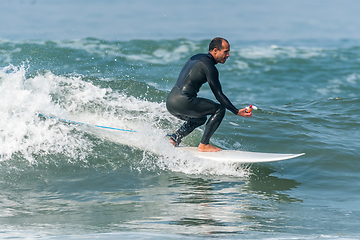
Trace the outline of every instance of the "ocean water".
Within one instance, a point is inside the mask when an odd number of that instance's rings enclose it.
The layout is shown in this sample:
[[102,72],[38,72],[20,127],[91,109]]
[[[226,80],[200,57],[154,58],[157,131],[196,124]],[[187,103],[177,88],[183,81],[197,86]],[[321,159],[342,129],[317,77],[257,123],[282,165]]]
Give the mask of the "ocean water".
[[[360,38],[357,24],[359,3],[355,1],[256,1],[226,1],[220,6],[213,1],[137,1],[124,3],[120,1],[23,1],[2,1],[0,18],[3,24],[0,33],[0,239],[43,239],[360,239],[360,179],[359,174],[360,116]],[[284,153],[306,153],[302,157],[280,162],[245,165],[202,160],[175,150],[164,136],[176,130],[183,123],[166,112],[165,101],[183,65],[192,54],[206,52],[211,38],[219,35],[228,36],[231,46],[230,57],[224,65],[218,65],[223,90],[236,107],[244,107],[253,103],[259,108],[251,118],[242,118],[227,112],[222,124],[211,139],[211,143],[224,149]],[[204,127],[200,127],[183,141],[185,145],[198,146]],[[210,87],[204,86],[198,95],[214,99]],[[116,128],[104,129],[94,125]],[[211,12],[214,5],[219,10]]]

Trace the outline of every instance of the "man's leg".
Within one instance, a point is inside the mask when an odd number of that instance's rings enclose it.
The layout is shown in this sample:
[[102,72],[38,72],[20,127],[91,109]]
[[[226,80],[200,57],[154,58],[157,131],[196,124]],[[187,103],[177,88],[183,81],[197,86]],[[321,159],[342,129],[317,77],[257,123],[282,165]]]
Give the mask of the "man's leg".
[[[225,114],[225,109],[222,105],[215,102],[211,100],[203,98],[195,98],[190,101],[181,104],[181,99],[177,101],[167,101],[167,107],[170,113],[179,118],[186,121],[179,129],[175,134],[170,135],[170,141],[174,146],[178,146],[180,143],[182,138],[186,136],[192,132],[196,127],[203,125],[206,121],[207,115],[211,115],[211,116],[206,126],[201,142],[199,146],[199,151],[220,151],[221,149],[213,147],[209,144],[209,140],[220,124]],[[202,146],[207,147],[203,150]]]
[[201,117],[203,118],[195,118],[197,119],[192,118],[187,120],[174,134],[170,135],[170,140],[173,141],[174,146],[178,146],[183,138],[188,135],[196,128],[204,124],[205,123],[207,118],[205,117]]
[[217,151],[221,151],[221,149],[213,146],[209,144],[209,141],[214,132],[216,131],[225,115],[225,111],[226,111],[225,107],[219,104],[218,109],[209,119],[206,125],[204,133],[198,148],[199,151],[207,152],[210,151],[210,152]]
[[209,119],[206,125],[205,130],[203,136],[201,140],[201,143],[206,145],[209,144],[209,141],[214,132],[216,131],[223,119],[225,115],[225,107],[219,104],[218,109]]

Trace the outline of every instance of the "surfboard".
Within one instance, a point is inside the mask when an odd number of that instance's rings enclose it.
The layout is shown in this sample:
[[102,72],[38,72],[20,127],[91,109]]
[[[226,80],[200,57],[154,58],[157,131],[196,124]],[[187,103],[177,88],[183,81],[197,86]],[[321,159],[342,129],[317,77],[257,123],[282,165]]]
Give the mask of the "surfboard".
[[304,155],[306,153],[294,154],[268,153],[253,152],[234,150],[224,150],[217,152],[199,152],[197,147],[176,147],[181,151],[188,152],[195,156],[199,158],[204,159],[212,160],[222,162],[245,163],[256,163],[269,162],[280,161],[290,159]]

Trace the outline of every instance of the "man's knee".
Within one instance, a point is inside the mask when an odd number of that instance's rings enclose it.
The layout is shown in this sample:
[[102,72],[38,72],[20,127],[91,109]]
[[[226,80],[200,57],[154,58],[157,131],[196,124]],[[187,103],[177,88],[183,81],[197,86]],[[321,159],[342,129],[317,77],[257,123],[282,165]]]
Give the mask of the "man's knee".
[[225,115],[226,109],[223,105],[219,104],[218,110],[217,110],[216,114],[218,114],[218,115],[223,117]]
[[206,115],[205,117],[194,119],[190,120],[197,125],[197,127],[202,125],[205,124],[205,123],[207,119]]

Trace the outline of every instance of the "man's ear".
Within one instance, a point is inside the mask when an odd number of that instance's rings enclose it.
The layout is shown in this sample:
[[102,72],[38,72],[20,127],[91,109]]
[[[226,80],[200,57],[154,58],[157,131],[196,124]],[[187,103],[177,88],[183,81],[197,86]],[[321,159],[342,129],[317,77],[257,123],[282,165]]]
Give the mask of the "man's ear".
[[212,53],[216,55],[217,54],[219,50],[216,48],[215,47],[212,51]]

